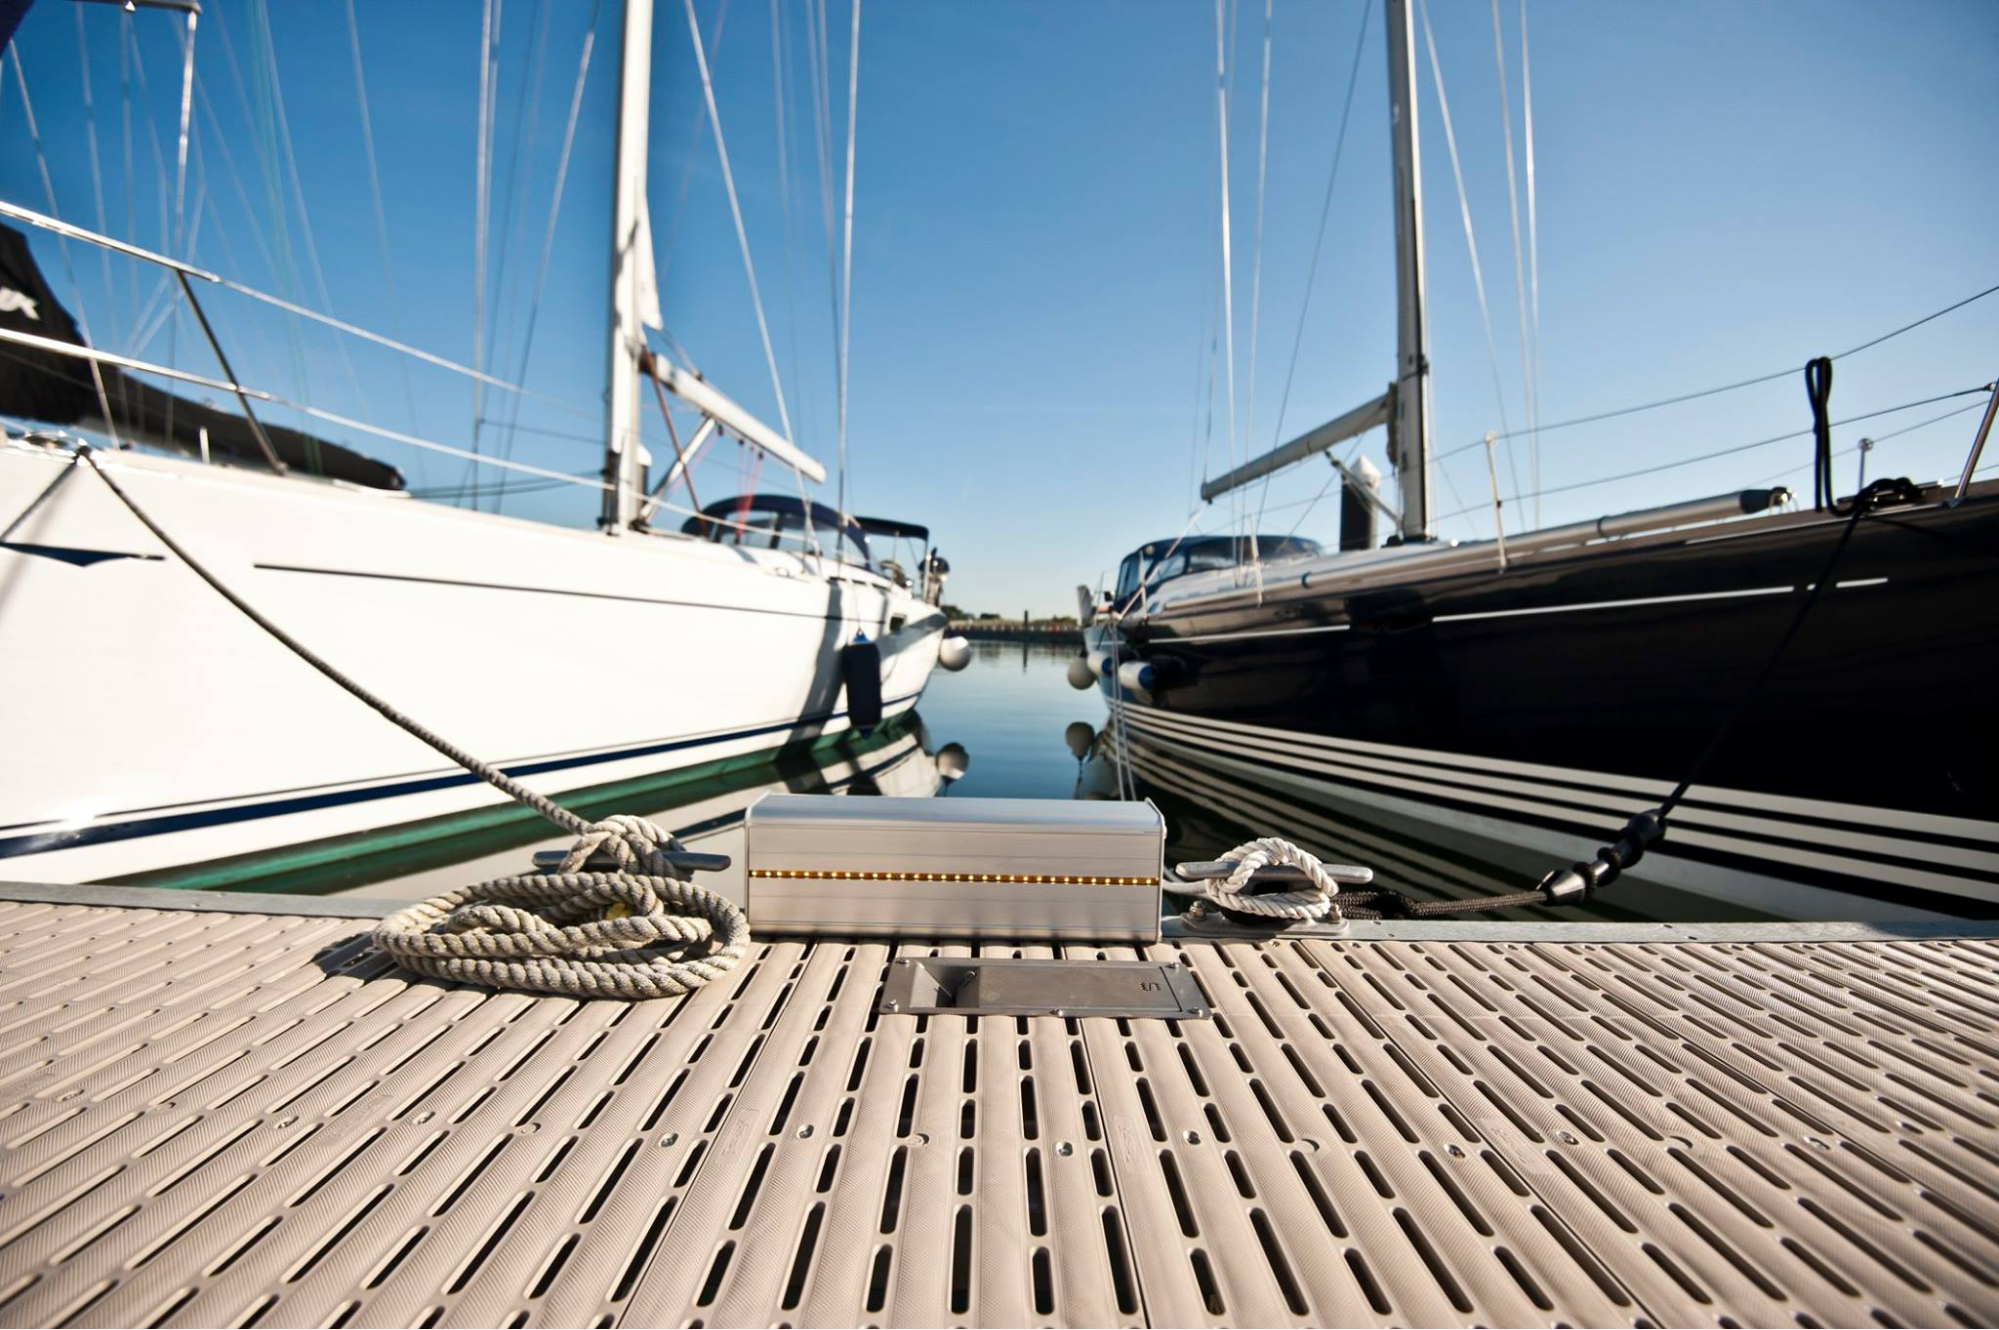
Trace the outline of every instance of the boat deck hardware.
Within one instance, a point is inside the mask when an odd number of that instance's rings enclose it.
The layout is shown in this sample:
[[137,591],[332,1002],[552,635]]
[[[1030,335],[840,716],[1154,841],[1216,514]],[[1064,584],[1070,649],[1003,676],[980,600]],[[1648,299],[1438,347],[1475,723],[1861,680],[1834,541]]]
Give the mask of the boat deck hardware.
[[1025,1016],[1208,1019],[1209,1009],[1191,970],[1171,961],[1022,960],[938,957],[899,958],[889,970],[878,1011],[883,1014],[981,1016]]
[[[663,856],[667,862],[690,872],[720,872],[729,869],[733,860],[727,855],[688,851],[666,851]],[[560,849],[535,850],[532,857],[534,868],[545,872],[559,869],[568,851]],[[610,872],[616,870],[616,860],[611,856],[601,851],[592,855],[584,864],[583,872]]]
[[[1239,866],[1233,860],[1181,862],[1174,867],[1174,874],[1184,882],[1227,880]],[[1310,877],[1297,867],[1285,864],[1270,864],[1257,869],[1252,875],[1251,881],[1297,883],[1310,881]],[[1361,885],[1372,883],[1374,876],[1372,870],[1366,867],[1324,864],[1323,868],[1333,879],[1344,884]]]

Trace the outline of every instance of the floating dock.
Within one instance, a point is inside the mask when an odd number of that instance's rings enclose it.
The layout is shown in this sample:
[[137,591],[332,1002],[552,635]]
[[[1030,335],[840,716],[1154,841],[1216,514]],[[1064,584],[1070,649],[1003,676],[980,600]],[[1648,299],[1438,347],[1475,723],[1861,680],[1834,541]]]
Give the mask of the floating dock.
[[883,979],[898,957],[975,954],[971,948],[862,940],[758,941],[748,964],[682,1001],[589,1002],[439,985],[397,972],[367,942],[380,902],[16,886],[0,891],[0,1315],[6,1325],[656,1325],[1991,1324],[1999,1315],[1999,937],[1990,926],[1357,924],[1350,935],[1255,942],[1174,938],[1154,948],[981,948],[979,955],[1178,959],[1190,966],[1214,1012],[1202,1021],[880,1015]]

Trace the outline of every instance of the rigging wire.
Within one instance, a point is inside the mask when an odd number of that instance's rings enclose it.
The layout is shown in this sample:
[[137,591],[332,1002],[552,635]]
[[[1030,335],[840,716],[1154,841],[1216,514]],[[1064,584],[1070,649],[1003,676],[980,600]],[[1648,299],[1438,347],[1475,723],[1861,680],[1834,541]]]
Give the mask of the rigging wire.
[[[51,214],[58,215],[60,211],[44,145],[35,116],[16,37],[7,44],[5,54],[11,57],[27,130]],[[81,290],[67,242],[66,238],[58,241],[58,251],[77,307],[75,316],[85,343],[93,343]],[[93,360],[91,367],[93,384],[108,432],[115,446],[123,447],[99,366]]]
[[[312,227],[283,95],[280,73],[265,0],[256,0],[253,12],[263,17],[260,26],[265,59],[268,64],[269,93],[287,177],[299,216],[300,234],[308,267],[322,306],[330,310],[333,304]],[[346,345],[336,341],[335,346],[358,409],[364,417],[372,419],[371,398],[362,388]]]
[[[673,204],[663,215],[666,219],[665,238],[655,241],[656,283],[661,290],[669,289],[668,278],[675,252],[675,241],[681,219],[686,213],[685,202],[691,182],[701,140],[707,128],[707,111],[704,103],[698,105],[680,159],[682,164]],[[730,12],[730,0],[721,0],[710,36],[710,56],[719,59],[726,32],[726,25]],[[676,350],[674,354],[685,364],[692,364]]]
[[[123,179],[127,235],[136,235],[136,195],[132,149],[131,55],[128,40],[131,23],[129,12],[120,18],[118,39]],[[129,299],[128,310],[137,302],[137,274],[128,272]]]
[[[280,182],[275,120],[270,107],[267,66],[259,59],[248,60],[251,78],[259,91],[254,103],[244,78],[226,16],[218,10],[216,27],[245,123],[251,126],[258,180],[274,239],[271,249],[273,284],[281,291],[294,298],[303,292],[291,239],[289,217]],[[295,394],[310,400],[312,389],[302,331],[294,317],[284,320]],[[256,34],[260,10],[252,5],[247,21],[251,30],[248,36],[253,57],[262,49]]]
[[1538,418],[1541,382],[1541,354],[1538,255],[1537,197],[1527,13],[1527,0],[1519,0],[1519,13],[1525,182],[1528,230],[1528,271],[1530,318],[1529,354],[1533,390],[1529,405],[1530,449],[1530,480],[1537,492],[1534,513],[1535,526],[1542,521],[1538,494],[1540,483],[1540,427]]
[[[165,152],[160,141],[157,124],[152,115],[146,113],[145,122],[154,168],[157,244],[163,249],[173,249],[174,241],[170,228],[169,179]],[[121,36],[128,45],[132,72],[136,75],[141,106],[150,105],[152,98],[136,27],[127,17]]]
[[[135,356],[139,355],[158,333],[178,311],[180,290],[176,281],[171,277],[163,274],[148,302],[148,318],[141,321],[131,340],[130,353]],[[207,199],[206,182],[202,181],[197,184],[194,212],[195,219],[190,228],[190,250],[199,239],[203,207]]]
[[1287,541],[1296,534],[1298,528],[1330,489],[1343,477],[1339,468],[1333,467],[1327,481],[1310,500],[1304,501],[1301,512],[1286,533],[1285,537]]
[[[1228,147],[1229,143],[1228,118],[1229,76],[1226,0],[1216,0],[1217,85],[1220,158],[1220,238],[1223,296],[1223,336],[1226,350],[1224,358],[1228,413],[1228,458],[1231,466],[1237,465],[1235,443],[1237,428],[1233,338],[1233,298]],[[1239,508],[1238,499],[1232,496],[1231,508]],[[1230,529],[1234,531],[1240,522],[1231,520]]]
[[785,439],[791,441],[793,433],[789,412],[768,327],[742,213],[719,116],[710,69],[702,39],[693,0],[684,0],[709,123],[712,128],[722,175],[760,334]]
[[[1426,47],[1454,178],[1488,353],[1488,357],[1504,438],[1511,439],[1511,430],[1508,424],[1495,341],[1470,210],[1439,60],[1425,4],[1417,0],[1416,8],[1423,25]],[[1509,442],[1507,458],[1516,503],[1521,497],[1513,451]]]
[[[1679,404],[1795,376],[1799,371],[1792,367],[1701,390],[1538,426],[1539,433],[1545,433]],[[1903,325],[1829,357],[1836,362],[1872,348],[1991,295],[1999,291],[1999,284],[1995,284]],[[1483,437],[1435,455],[1438,461],[1483,446]],[[1512,437],[1508,435],[1496,435],[1500,438]]]
[[[503,0],[483,0],[481,32],[479,42],[479,106],[475,140],[474,219],[474,299],[472,341],[472,366],[477,370],[484,369],[484,335],[491,178],[491,148],[494,114],[493,94],[497,78],[498,9]],[[471,386],[472,451],[477,454],[480,443],[480,420],[483,414],[482,385],[475,379]],[[475,467],[467,472],[471,506],[477,508],[479,502],[478,473]]]
[[17,219],[70,239],[78,239],[170,268],[187,270],[188,274],[277,309],[464,376],[478,378],[484,385],[537,401],[580,418],[595,419],[598,413],[479,371],[411,345],[197,267],[88,231],[0,200],[0,216]]
[[[242,216],[248,223],[253,241],[268,273],[277,274],[277,264],[255,210],[252,206],[227,138],[218,128],[219,120],[205,80],[198,69],[195,80],[195,91],[202,112],[195,141],[196,158],[206,179],[207,150],[204,146],[204,138],[213,139],[221,151],[225,176],[234,191]],[[226,250],[233,255],[233,246],[229,246],[218,219],[217,233],[224,236]],[[232,270],[243,271],[241,264],[231,263]]]
[[791,379],[799,396],[801,422],[811,417],[805,379],[800,367],[799,334],[797,311],[797,274],[793,196],[789,165],[791,128],[790,100],[787,96],[789,69],[782,0],[770,0],[774,112],[784,258],[787,338],[789,345]]
[[[784,437],[788,443],[793,437],[793,429],[755,273],[754,265],[728,155],[708,61],[693,0],[683,0],[708,115],[717,149],[719,163],[743,262]],[[808,545],[817,547],[811,515],[812,505],[806,493],[803,474],[795,465],[792,469],[800,494]],[[838,541],[839,533],[835,531],[833,538]]]
[[[1923,429],[1941,422],[1970,412],[1984,409],[1986,402],[1973,402],[1907,426],[1871,436],[1868,442],[1874,445]],[[1754,485],[1760,485],[1814,469],[1812,462],[1773,473],[1750,483]],[[1833,453],[1834,457],[1849,456],[1861,450],[1858,444]]]
[[[529,303],[516,380],[525,381],[528,360],[537,327],[539,310],[552,257],[552,250],[577,128],[582,98],[590,67],[601,0],[593,0],[584,33],[576,76],[572,88],[562,144],[550,193],[548,214]],[[510,458],[519,418],[521,398],[528,395],[524,389],[514,389],[515,394],[500,449],[501,456]]]
[[1333,157],[1302,301],[1301,308],[1273,439],[1273,447],[1282,442],[1283,427],[1294,380],[1329,218],[1357,81],[1357,76],[1370,17],[1375,5],[1370,1],[1361,5],[1361,23],[1357,34]]
[[[170,230],[168,172],[155,118],[147,112],[144,122],[152,152],[156,190],[157,217],[156,242],[164,249],[176,249],[178,240],[177,230]],[[128,10],[122,31],[123,40],[129,45],[131,68],[136,75],[142,104],[150,106],[152,99],[136,25],[132,22]],[[177,364],[177,318],[169,322],[168,364]],[[166,404],[167,428],[171,431],[175,405],[174,398],[168,397]],[[178,312],[178,300],[169,305],[169,316]],[[133,289],[136,295],[136,273]]]
[[[1603,476],[1544,489],[1541,496],[1559,494],[1653,474],[1693,464],[1749,451],[1778,443],[1811,436],[1815,431],[1812,427],[1796,430],[1694,456],[1607,476]],[[1993,391],[1994,384],[1988,384],[1940,394],[1831,421],[1829,427],[1838,427],[1972,394],[1985,394]],[[1468,508],[1444,516],[1455,517],[1472,510]]]
[[183,73],[179,112],[179,129],[177,142],[174,204],[174,232],[176,251],[185,259],[187,252],[185,198],[189,151],[189,140],[195,43],[199,11],[191,9],[187,12],[183,40]]
[[807,41],[813,101],[816,158],[820,176],[821,208],[828,269],[827,292],[836,397],[838,392],[840,344],[842,321],[839,296],[841,272],[835,225],[835,176],[832,140],[832,73],[827,18],[827,0],[812,0],[807,9],[808,28]]
[[1527,420],[1530,485],[1539,491],[1538,438],[1533,429],[1537,414],[1528,319],[1527,301],[1509,92],[1501,21],[1498,0],[1490,0],[1508,191],[1510,229],[1514,270],[1524,408]]
[[[1271,74],[1271,34],[1274,0],[1265,0],[1262,53],[1256,206],[1252,255],[1252,281],[1246,413],[1243,431],[1245,458],[1254,435],[1255,409],[1260,322],[1260,288],[1265,208]],[[1255,523],[1250,523],[1245,534],[1251,537],[1251,551],[1258,549],[1254,543]],[[1267,498],[1268,478],[1259,493]]]
[[520,284],[506,281],[515,236],[524,224],[538,136],[548,49],[548,32],[553,9],[547,0],[536,0],[529,27],[533,33],[529,54],[517,92],[505,183],[499,194],[513,202],[498,213],[499,233],[494,263],[495,304],[486,333],[497,358],[502,341],[502,328],[512,333]]
[[[1212,393],[1213,364],[1211,320],[1217,318],[1220,297],[1219,272],[1210,264],[1211,280],[1203,287],[1197,322],[1197,335],[1192,424],[1190,435],[1190,501],[1198,504],[1199,483],[1209,460],[1204,452],[1202,435],[1204,386],[1208,395]],[[1212,411],[1209,415],[1209,443],[1212,435]],[[1212,334],[1218,336],[1218,327]]]
[[[1812,435],[1813,430],[1808,428],[1732,446],[1697,456],[1627,472],[1545,490],[1547,495],[1611,483],[1748,451]],[[1963,396],[1989,393],[1995,385],[1987,384],[1976,387],[1908,402],[1831,422],[1835,428]],[[1984,407],[1984,402],[1975,402],[1893,431],[1872,436],[1875,444]],[[1443,515],[1439,520],[1470,516],[1489,509],[1489,504],[1471,504]],[[1757,485],[1811,468],[1811,462],[1801,466],[1789,468],[1748,484]],[[1285,511],[1316,502],[1316,498],[1294,500],[1270,506],[1272,512]],[[1848,449],[1835,455],[1846,455],[1855,450]]]
[[[86,361],[94,366],[110,364],[141,373],[152,374],[224,392],[231,392],[320,421],[458,459],[603,490],[614,488],[593,472],[583,479],[566,473],[476,453],[364,421],[227,380],[212,379],[186,371],[150,364],[92,347],[0,330],[0,341],[23,343],[55,354]],[[44,367],[22,362],[44,373],[54,373]],[[19,360],[11,354],[0,353],[6,359]]]
[[[81,88],[85,117],[87,150],[92,182],[96,222],[100,231],[108,231],[102,173],[84,17],[84,6],[78,4],[74,9],[77,37]],[[109,251],[99,251],[107,302],[115,299],[116,292]],[[130,332],[128,328],[127,340],[129,344]],[[134,317],[133,326],[139,321]],[[112,314],[115,323],[115,310]]]
[[848,467],[848,392],[851,315],[852,263],[857,108],[858,100],[858,58],[861,18],[861,0],[852,0],[846,154],[845,199],[841,267],[838,358],[837,427],[838,437],[838,510],[845,517]]
[[[405,335],[400,303],[400,290],[395,274],[379,170],[356,11],[354,0],[346,0],[345,7],[357,103],[365,161],[392,327],[399,341]],[[413,429],[418,421],[411,375],[407,363],[399,363],[408,416]]]

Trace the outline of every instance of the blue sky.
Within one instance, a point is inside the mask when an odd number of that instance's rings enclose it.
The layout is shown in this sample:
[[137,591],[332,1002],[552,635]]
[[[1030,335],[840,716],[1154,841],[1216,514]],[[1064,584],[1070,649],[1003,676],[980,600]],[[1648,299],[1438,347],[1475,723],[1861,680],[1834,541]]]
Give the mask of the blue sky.
[[[1198,476],[1274,442],[1363,3],[1275,0],[1260,294],[1252,323],[1263,6],[1233,0],[1231,136],[1236,427],[1231,431],[1216,346],[1219,257],[1215,9],[1203,3],[985,4],[866,0],[861,39],[850,388],[853,508],[930,523],[956,570],[951,599],[976,610],[1058,612],[1132,545],[1182,528]],[[1540,419],[1553,421],[1786,368],[1860,342],[1999,281],[1995,175],[1980,164],[1999,131],[1999,7],[1976,2],[1623,5],[1529,0],[1540,261]],[[212,0],[199,27],[191,199],[200,198],[197,262],[459,361],[473,358],[480,3],[355,3],[391,257],[378,244],[344,6]],[[592,17],[597,35],[525,382],[551,399],[521,404],[510,456],[559,471],[591,471],[601,430],[608,192],[619,7],[613,0],[506,0],[500,11],[484,357],[502,378],[518,371],[569,96]],[[781,373],[802,446],[833,460],[833,319],[804,7],[781,0],[782,81],[768,3],[696,1]],[[1478,243],[1497,358],[1497,392],[1426,53],[1421,104],[1437,446],[1449,450],[1526,417],[1491,7],[1433,0],[1430,12]],[[116,235],[167,249],[179,78],[177,19],[41,0],[16,39],[63,217]],[[668,330],[711,380],[771,422],[778,416],[699,88],[684,4],[660,0],[655,27],[651,202]],[[1378,4],[1361,48],[1351,123],[1281,431],[1286,438],[1380,392],[1393,368],[1394,326],[1384,54]],[[470,384],[218,292],[209,303],[243,378],[317,406],[460,447],[474,435]],[[1544,436],[1542,485],[1568,485],[1796,430],[1809,423],[1801,383],[1793,379]],[[1999,295],[1838,364],[1834,418],[1971,387],[1999,373]],[[1809,486],[1807,440],[1544,498],[1549,524],[1776,480]],[[69,259],[96,342],[212,372],[190,322],[147,320],[156,274],[72,248]],[[1869,474],[1954,474],[1977,419],[1974,411],[1880,444]],[[1485,461],[1475,448],[1446,463],[1433,499],[1446,537],[1490,534]],[[1272,482],[1262,526],[1331,538],[1336,518],[1317,462]],[[0,92],[0,196],[45,207],[11,59]],[[595,493],[568,487],[507,494],[507,513],[587,524]],[[828,0],[832,140],[842,153],[850,9]],[[355,435],[429,491],[457,487],[464,465]],[[1964,398],[1834,431],[1838,448],[1975,401]],[[1521,151],[1518,0],[1501,0],[1517,153]],[[704,502],[751,478],[732,447],[696,475]],[[480,447],[501,447],[513,404],[487,392]],[[1533,489],[1525,443],[1498,459],[1502,491]],[[273,106],[281,94],[305,208],[294,194]],[[36,242],[59,294],[75,299],[61,253]],[[779,185],[781,90],[791,197]],[[1508,507],[1510,530],[1531,524],[1530,503]],[[278,80],[259,74],[266,27]],[[85,112],[79,27],[94,110]]]

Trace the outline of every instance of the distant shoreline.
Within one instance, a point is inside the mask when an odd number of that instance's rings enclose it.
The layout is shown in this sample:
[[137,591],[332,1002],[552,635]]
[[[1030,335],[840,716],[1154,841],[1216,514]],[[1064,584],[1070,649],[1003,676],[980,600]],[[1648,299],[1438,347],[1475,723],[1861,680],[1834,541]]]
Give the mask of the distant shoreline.
[[973,641],[1017,642],[1080,646],[1085,642],[1082,631],[1079,627],[1055,625],[1045,626],[995,620],[953,621],[949,626],[949,631]]

